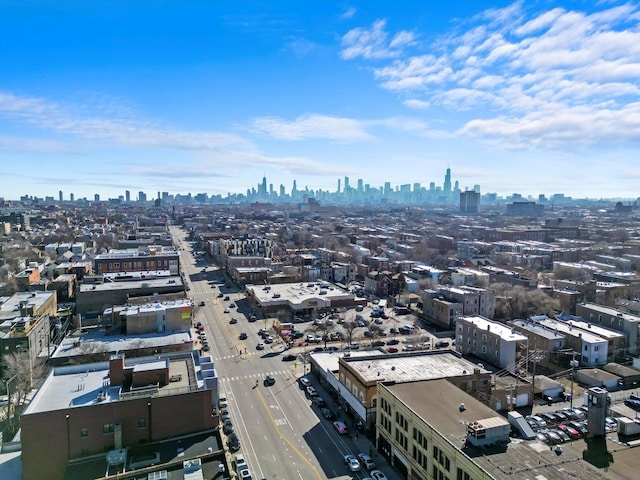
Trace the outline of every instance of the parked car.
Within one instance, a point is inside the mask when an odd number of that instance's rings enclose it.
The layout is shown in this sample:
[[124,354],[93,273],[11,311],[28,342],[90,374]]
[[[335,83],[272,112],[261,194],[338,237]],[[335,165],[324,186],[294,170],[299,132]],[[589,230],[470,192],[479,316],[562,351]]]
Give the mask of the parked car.
[[306,392],[311,398],[318,396],[317,390],[313,386],[309,386],[307,387],[306,388]]
[[240,448],[240,442],[235,432],[232,432],[228,437],[228,443],[229,449],[233,452],[238,451]]
[[398,352],[398,348],[396,347],[389,347],[385,350],[390,353],[394,353]]
[[360,464],[357,459],[354,455],[349,454],[344,456],[344,461],[345,465],[349,470],[353,472],[361,470],[360,469]]
[[231,420],[229,419],[225,419],[223,425],[223,430],[225,434],[229,434],[233,432],[234,430],[233,424]]
[[564,432],[572,439],[576,439],[581,437],[581,435],[579,431],[572,427],[568,425],[560,423],[557,427],[560,430]]
[[323,397],[320,396],[316,396],[313,401],[317,406],[321,408],[326,406],[326,403]]
[[624,400],[624,404],[628,407],[636,411],[640,411],[640,400],[638,400],[634,398],[627,398]]
[[324,408],[322,408],[321,411],[324,417],[329,420],[333,420],[335,417],[335,415],[332,410],[326,407]]
[[373,480],[387,480],[387,478],[385,474],[382,471],[378,470],[373,470],[369,473],[372,479]]
[[226,397],[225,396],[221,396],[220,395],[218,404],[219,408],[226,408],[228,405],[228,401]]
[[366,470],[370,470],[375,469],[376,466],[370,455],[363,453],[359,453],[357,457],[362,467],[366,469]]
[[299,381],[300,385],[302,385],[303,388],[307,388],[312,385],[310,381],[310,380],[305,377],[300,377],[298,381]]
[[386,343],[388,345],[395,345],[399,344],[399,340],[398,340],[394,338],[394,339],[387,340]]
[[560,437],[563,443],[565,442],[569,442],[571,439],[569,435],[562,430],[560,429],[553,429],[551,431]]
[[223,421],[229,419],[230,419],[230,415],[229,411],[227,407],[225,407],[220,409],[220,415],[223,420]]
[[336,430],[340,435],[344,435],[348,434],[348,430],[346,426],[343,422],[339,421],[335,421],[334,420],[333,425]]
[[441,340],[435,343],[435,348],[442,348],[450,346],[450,342],[446,340]]
[[385,345],[385,342],[383,341],[378,340],[373,342],[372,342],[371,346],[374,347],[380,347]]

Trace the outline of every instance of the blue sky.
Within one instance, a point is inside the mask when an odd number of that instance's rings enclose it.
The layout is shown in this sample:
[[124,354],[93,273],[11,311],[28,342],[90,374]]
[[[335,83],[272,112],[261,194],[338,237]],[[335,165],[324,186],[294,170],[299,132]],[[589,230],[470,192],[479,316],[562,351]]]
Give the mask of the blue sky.
[[281,183],[289,192],[295,178],[299,188],[336,189],[339,177],[361,178],[370,185],[442,182],[447,166],[462,188],[480,184],[483,192],[532,195],[562,193],[576,197],[640,198],[640,4],[635,2],[589,1],[326,2],[322,1],[0,1],[0,196],[11,199],[24,194],[57,197],[58,190],[90,198],[97,192],[104,198],[122,195],[124,191],[225,194],[246,192],[265,176],[277,191]]

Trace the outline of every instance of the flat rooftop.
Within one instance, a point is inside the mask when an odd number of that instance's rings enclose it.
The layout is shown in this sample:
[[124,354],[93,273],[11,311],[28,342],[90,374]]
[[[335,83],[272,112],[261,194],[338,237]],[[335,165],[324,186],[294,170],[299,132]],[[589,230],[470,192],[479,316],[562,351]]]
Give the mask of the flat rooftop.
[[56,293],[53,291],[37,291],[33,292],[19,292],[9,297],[0,297],[0,319],[9,319],[21,316],[20,305],[21,302],[25,302],[27,306],[33,306],[34,311],[38,310]]
[[519,340],[522,341],[528,341],[527,337],[519,333],[515,332],[509,327],[504,324],[487,319],[480,316],[465,316],[460,318],[460,319],[472,324],[481,330],[489,330],[493,333],[497,333],[502,339],[513,341]]
[[176,345],[193,343],[194,340],[190,331],[167,332],[132,336],[130,335],[104,335],[104,333],[99,331],[89,331],[91,332],[68,335],[62,341],[51,357],[53,359],[68,358],[85,355],[89,353],[106,352],[125,352],[129,350],[144,348],[162,347],[170,345]]
[[116,402],[132,396],[137,392],[141,395],[154,396],[170,395],[174,392],[184,392],[186,388],[198,388],[197,381],[195,385],[191,385],[189,371],[195,368],[197,353],[189,352],[178,355],[163,355],[155,357],[139,357],[124,360],[126,367],[131,367],[135,370],[154,368],[164,368],[168,365],[171,382],[164,386],[157,388],[153,386],[135,389],[130,392],[122,391],[121,385],[109,386],[109,362],[99,362],[84,364],[55,367],[45,381],[23,413],[28,414],[78,407],[107,402]]
[[[629,479],[636,478],[637,470],[640,466],[640,457],[637,450],[623,447],[607,440],[607,449],[611,459],[607,469],[599,469],[583,459],[583,455],[587,456],[588,444],[584,439],[562,444],[563,454],[557,455],[550,447],[539,440],[524,440],[512,437],[506,449],[493,448],[465,447],[467,423],[498,416],[496,412],[445,380],[433,380],[421,382],[388,385],[385,387],[450,442],[497,479],[538,480],[564,480],[571,478],[583,480],[610,479]],[[461,413],[458,407],[463,402],[466,409]],[[635,467],[625,464],[629,460]],[[619,456],[625,460],[615,458]]]
[[134,290],[132,289],[151,288],[158,288],[172,286],[177,286],[184,287],[183,279],[179,276],[172,276],[169,277],[146,279],[111,282],[92,284],[79,284],[80,293],[87,293],[93,291]]
[[275,284],[266,286],[260,285],[247,285],[246,290],[251,292],[258,302],[262,304],[268,304],[274,302],[287,302],[294,305],[306,305],[310,302],[316,301],[327,302],[340,299],[355,299],[354,295],[331,283],[323,281],[315,281],[313,282],[306,282]]
[[481,373],[490,373],[488,371],[471,362],[460,357],[454,351],[430,351],[426,352],[418,352],[391,354],[386,354],[364,357],[356,357],[352,356],[345,361],[360,375],[365,382],[385,381],[406,382],[411,382],[467,375],[471,375],[475,369],[480,369]]

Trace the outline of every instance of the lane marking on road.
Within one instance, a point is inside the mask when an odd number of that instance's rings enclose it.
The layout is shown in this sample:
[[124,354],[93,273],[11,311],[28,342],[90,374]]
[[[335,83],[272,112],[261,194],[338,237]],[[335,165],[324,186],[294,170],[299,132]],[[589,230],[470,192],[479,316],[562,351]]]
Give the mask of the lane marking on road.
[[[262,393],[258,388],[257,393],[265,411],[270,419],[274,427],[278,434],[281,438],[298,456],[302,460],[309,466],[318,480],[323,480],[324,477],[320,475],[316,467],[287,437],[281,432],[279,427],[274,419]],[[299,471],[298,472],[301,479],[304,480]]]

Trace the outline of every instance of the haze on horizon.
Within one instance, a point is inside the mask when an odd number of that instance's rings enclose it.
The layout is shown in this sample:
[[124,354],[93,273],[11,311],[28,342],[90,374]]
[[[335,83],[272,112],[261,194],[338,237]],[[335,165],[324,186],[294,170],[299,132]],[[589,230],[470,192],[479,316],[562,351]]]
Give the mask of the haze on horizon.
[[447,167],[463,189],[479,184],[483,193],[532,195],[562,193],[575,198],[640,198],[640,3],[632,1],[490,1],[396,4],[363,2],[195,2],[18,2],[0,0],[0,197],[16,199],[25,194],[57,197],[59,190],[79,197],[116,197],[130,191],[221,194],[243,193],[266,177],[278,191],[279,185],[335,191],[340,178],[362,179],[372,186],[441,183]]

